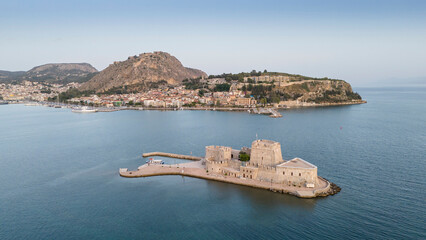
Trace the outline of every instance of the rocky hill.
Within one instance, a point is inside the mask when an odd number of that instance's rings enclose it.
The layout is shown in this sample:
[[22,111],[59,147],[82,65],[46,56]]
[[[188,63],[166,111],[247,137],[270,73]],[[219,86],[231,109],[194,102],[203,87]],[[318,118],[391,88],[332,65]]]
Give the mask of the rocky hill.
[[15,71],[17,72],[9,71],[1,71],[0,69],[0,83],[9,83],[13,81],[21,81],[23,76],[24,76],[26,72],[24,71]]
[[357,93],[353,91],[351,85],[345,81],[341,80],[303,80],[301,81],[292,82],[284,86],[276,87],[276,92],[279,96],[281,100],[285,100],[289,101],[294,100],[298,100],[299,102],[324,103],[338,103],[352,101],[360,101],[362,100],[361,96]]
[[87,63],[59,63],[57,64],[47,64],[35,67],[30,70],[26,72],[16,72],[0,71],[0,82],[11,82],[15,81],[18,82],[26,80],[30,81],[39,82],[60,83],[65,84],[71,82],[83,82],[87,81],[93,77],[98,71],[94,67]]
[[153,83],[165,83],[173,85],[180,84],[182,80],[203,77],[207,77],[206,73],[200,70],[184,67],[180,61],[176,57],[164,52],[155,52],[153,53],[144,53],[137,56],[133,56],[124,61],[119,62],[115,62],[109,66],[83,85],[79,90],[94,90],[97,92],[103,92],[114,88],[126,86],[137,86],[136,91],[150,86]]

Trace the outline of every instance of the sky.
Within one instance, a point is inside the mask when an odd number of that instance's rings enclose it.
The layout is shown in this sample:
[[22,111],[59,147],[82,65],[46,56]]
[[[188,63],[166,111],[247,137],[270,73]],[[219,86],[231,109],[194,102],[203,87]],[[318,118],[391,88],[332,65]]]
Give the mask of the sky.
[[402,0],[352,0],[289,0],[273,1],[269,0],[255,1],[190,1],[186,0],[166,1],[123,0],[119,1],[97,0],[78,0],[58,1],[50,0],[26,1],[16,0],[10,1],[0,0],[0,70],[25,71],[35,66],[50,63],[88,62],[100,71],[115,61],[121,61],[144,52],[165,51],[177,57],[185,66],[200,69],[209,74],[262,70],[292,73],[316,77],[327,77],[348,80],[353,86],[386,85],[392,83],[410,84],[415,83],[426,83],[426,1]]

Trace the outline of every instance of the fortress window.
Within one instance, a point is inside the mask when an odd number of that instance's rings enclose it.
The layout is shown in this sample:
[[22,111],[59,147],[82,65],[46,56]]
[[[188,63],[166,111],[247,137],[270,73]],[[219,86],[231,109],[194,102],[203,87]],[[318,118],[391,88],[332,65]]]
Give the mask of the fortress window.
[[285,172],[283,172],[283,175],[285,175]]
[[301,176],[301,173],[299,173],[299,176]]
[[293,176],[293,172],[291,172],[291,176]]

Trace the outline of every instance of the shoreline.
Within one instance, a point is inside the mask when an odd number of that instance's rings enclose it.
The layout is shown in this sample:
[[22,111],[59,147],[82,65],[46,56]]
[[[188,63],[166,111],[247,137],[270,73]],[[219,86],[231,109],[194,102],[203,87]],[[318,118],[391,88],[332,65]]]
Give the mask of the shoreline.
[[[267,109],[284,110],[288,110],[304,108],[327,107],[340,106],[355,105],[364,104],[368,102],[364,100],[356,101],[336,103],[304,103],[281,107],[266,106],[266,107],[227,107],[185,107],[177,108],[169,107],[136,107],[132,106],[122,107],[102,107],[90,106],[90,107],[98,109],[98,112],[112,112],[126,110],[131,110],[142,111],[146,110],[167,111],[179,111],[183,110],[198,111],[213,111],[236,112],[249,112],[253,114],[251,111],[254,109]],[[79,107],[80,105],[75,105],[69,104],[50,102],[32,102],[40,105],[49,107],[60,106],[63,108],[70,108]],[[4,101],[8,104],[25,104],[30,103],[27,101]],[[270,115],[265,113],[257,113],[255,114]],[[87,106],[89,105],[82,105],[80,106]]]

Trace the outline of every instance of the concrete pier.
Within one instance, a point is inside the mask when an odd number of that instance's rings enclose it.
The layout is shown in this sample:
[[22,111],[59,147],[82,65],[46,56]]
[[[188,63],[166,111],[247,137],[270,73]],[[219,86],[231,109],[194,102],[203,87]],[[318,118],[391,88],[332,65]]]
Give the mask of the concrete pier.
[[195,156],[187,155],[175,154],[171,153],[157,152],[152,152],[148,153],[145,153],[142,155],[145,159],[145,157],[158,156],[168,157],[172,158],[183,159],[195,161],[198,161],[202,159],[203,158]]

